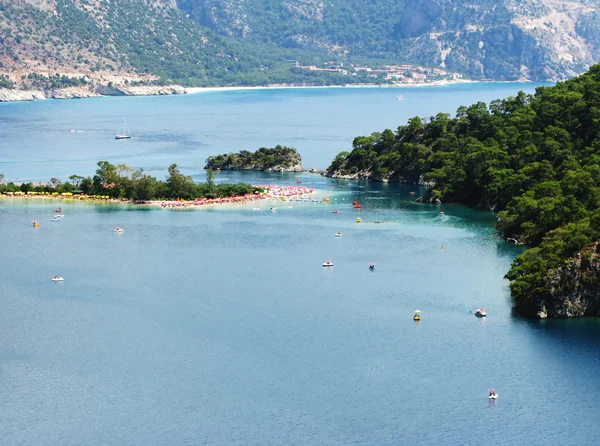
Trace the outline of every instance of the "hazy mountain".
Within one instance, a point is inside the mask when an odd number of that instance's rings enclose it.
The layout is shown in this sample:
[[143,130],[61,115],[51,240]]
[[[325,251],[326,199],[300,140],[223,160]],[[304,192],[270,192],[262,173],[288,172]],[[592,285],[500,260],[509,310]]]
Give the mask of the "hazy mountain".
[[201,24],[223,35],[234,36],[248,41],[273,43],[278,46],[323,49],[335,54],[389,58],[405,62],[417,62],[430,66],[441,66],[453,71],[463,72],[474,78],[550,80],[565,78],[582,72],[600,59],[599,0],[369,0],[177,0],[178,6]]

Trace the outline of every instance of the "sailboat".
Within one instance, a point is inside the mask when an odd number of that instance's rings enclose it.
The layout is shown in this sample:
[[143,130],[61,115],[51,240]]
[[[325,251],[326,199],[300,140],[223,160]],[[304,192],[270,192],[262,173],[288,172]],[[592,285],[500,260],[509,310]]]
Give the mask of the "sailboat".
[[131,136],[125,120],[125,118],[123,118],[123,124],[124,128],[123,133],[117,134],[115,137],[116,140],[129,139],[131,138]]

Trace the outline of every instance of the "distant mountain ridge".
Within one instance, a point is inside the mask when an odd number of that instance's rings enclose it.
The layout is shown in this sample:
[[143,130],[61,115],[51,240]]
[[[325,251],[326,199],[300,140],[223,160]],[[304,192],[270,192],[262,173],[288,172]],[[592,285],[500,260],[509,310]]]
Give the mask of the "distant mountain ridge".
[[[297,55],[290,51],[282,52],[271,46],[266,50],[259,44],[253,44],[223,37],[191,20],[169,0],[32,0],[28,3],[20,0],[0,0],[0,74],[0,87],[39,88],[43,89],[86,86],[92,83],[106,86],[140,84],[179,84],[185,86],[260,85],[284,82],[310,82],[312,78],[327,78],[326,74],[307,73],[300,71],[293,72],[290,62],[280,63]],[[312,60],[312,53],[305,52],[306,61]],[[48,78],[58,73],[61,81]]]
[[547,81],[564,79],[583,72],[600,59],[600,0],[465,0],[374,0],[369,2],[354,0],[176,0],[179,7],[200,23],[223,35],[235,36],[248,41],[269,42],[279,46],[326,50],[334,54],[352,56],[378,56],[435,67],[440,66],[456,72],[464,73],[475,79]]
[[[341,74],[349,65],[373,67],[389,64],[414,64],[463,74],[472,79],[552,81],[567,78],[583,72],[600,59],[600,0],[465,0],[237,0],[0,0],[0,88],[49,89],[77,88],[74,96],[85,96],[87,91],[97,92],[97,85],[105,88],[150,85],[212,86],[289,84],[324,85],[382,81],[378,76]],[[332,60],[328,70],[320,69]]]

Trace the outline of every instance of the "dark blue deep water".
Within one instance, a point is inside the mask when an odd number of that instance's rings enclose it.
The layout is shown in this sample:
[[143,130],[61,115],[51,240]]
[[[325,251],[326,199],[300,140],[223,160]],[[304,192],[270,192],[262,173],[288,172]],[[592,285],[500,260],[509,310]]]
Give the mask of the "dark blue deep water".
[[[0,443],[10,445],[350,445],[596,445],[600,407],[595,395],[600,369],[600,320],[530,321],[513,314],[505,274],[518,250],[494,235],[495,215],[450,205],[433,206],[411,203],[420,190],[414,187],[331,180],[313,175],[221,174],[218,180],[292,184],[298,178],[332,198],[332,203],[277,203],[275,214],[267,210],[272,204],[182,211],[63,202],[64,220],[50,223],[55,203],[0,200]],[[353,136],[402,124],[408,116],[450,111],[460,104],[513,94],[523,86],[507,85],[403,90],[405,101],[395,101],[396,91],[342,90],[214,93],[172,98],[119,98],[0,105],[0,169],[10,178],[93,172],[95,161],[101,158],[159,170],[176,161],[201,180],[203,159],[211,153],[283,143],[299,146],[308,166],[324,167],[339,150],[347,149]],[[116,145],[108,128],[126,115],[133,132],[139,123],[141,137]],[[480,320],[471,313],[482,305],[489,314]],[[495,387],[500,399],[489,403],[488,388]],[[107,129],[103,132],[70,133],[70,129]],[[411,108],[389,117],[390,107]],[[413,310],[421,309],[422,321],[412,321]],[[63,284],[50,282],[55,273],[65,277]],[[335,261],[333,269],[320,266],[327,258]],[[353,199],[364,205],[360,212],[351,207]],[[121,235],[111,231],[116,224],[126,229]],[[29,225],[34,217],[42,223],[38,229]]]

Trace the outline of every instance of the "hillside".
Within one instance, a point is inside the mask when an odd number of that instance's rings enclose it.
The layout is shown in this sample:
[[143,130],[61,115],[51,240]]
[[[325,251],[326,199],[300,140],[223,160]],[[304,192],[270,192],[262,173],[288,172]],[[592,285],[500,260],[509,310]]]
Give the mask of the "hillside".
[[567,316],[600,315],[600,296],[595,291],[600,280],[599,244],[593,242],[600,241],[600,65],[595,65],[586,74],[551,87],[539,87],[532,97],[520,92],[516,97],[460,107],[454,118],[442,113],[427,119],[413,118],[395,131],[389,130],[354,139],[352,152],[341,152],[328,169],[327,176],[426,184],[430,186],[423,201],[455,202],[498,211],[498,231],[506,239],[527,245],[531,248],[516,258],[507,276],[516,305],[524,314],[546,316]]
[[598,26],[600,4],[599,0],[466,0],[376,0],[367,2],[360,0],[241,0],[177,0],[177,6],[200,23],[223,35],[234,36],[249,42],[271,43],[279,47],[324,50],[341,57],[376,57],[397,62],[421,64],[425,66],[446,68],[450,71],[464,73],[475,79],[515,80],[526,79],[539,81],[564,79],[583,72],[593,63],[600,61],[600,32]]
[[213,86],[286,84],[329,85],[394,81],[394,75],[386,77],[381,70],[387,65],[420,65],[411,72],[432,75],[434,67],[440,70],[431,80],[458,78],[461,74],[474,79],[515,80],[519,79],[544,80],[564,79],[582,72],[600,59],[599,0],[543,1],[519,0],[470,0],[460,3],[456,0],[375,0],[367,2],[356,0],[239,0],[120,0],[0,0],[0,88],[36,89],[45,91],[72,87],[71,93],[58,92],[57,97],[112,92],[98,87],[129,87],[139,85]]
[[[31,4],[16,0],[0,0],[0,69],[7,79],[0,80],[0,87],[41,88],[57,88],[95,84],[109,85],[138,84],[178,84],[186,86],[253,85],[287,82],[327,84],[343,82],[329,73],[313,73],[295,69],[287,60],[300,58],[292,49],[283,51],[222,37],[189,19],[168,0],[121,0],[117,2],[106,0],[32,0]],[[320,58],[311,52],[304,52],[301,60],[314,64]],[[59,79],[48,79],[58,73]]]

